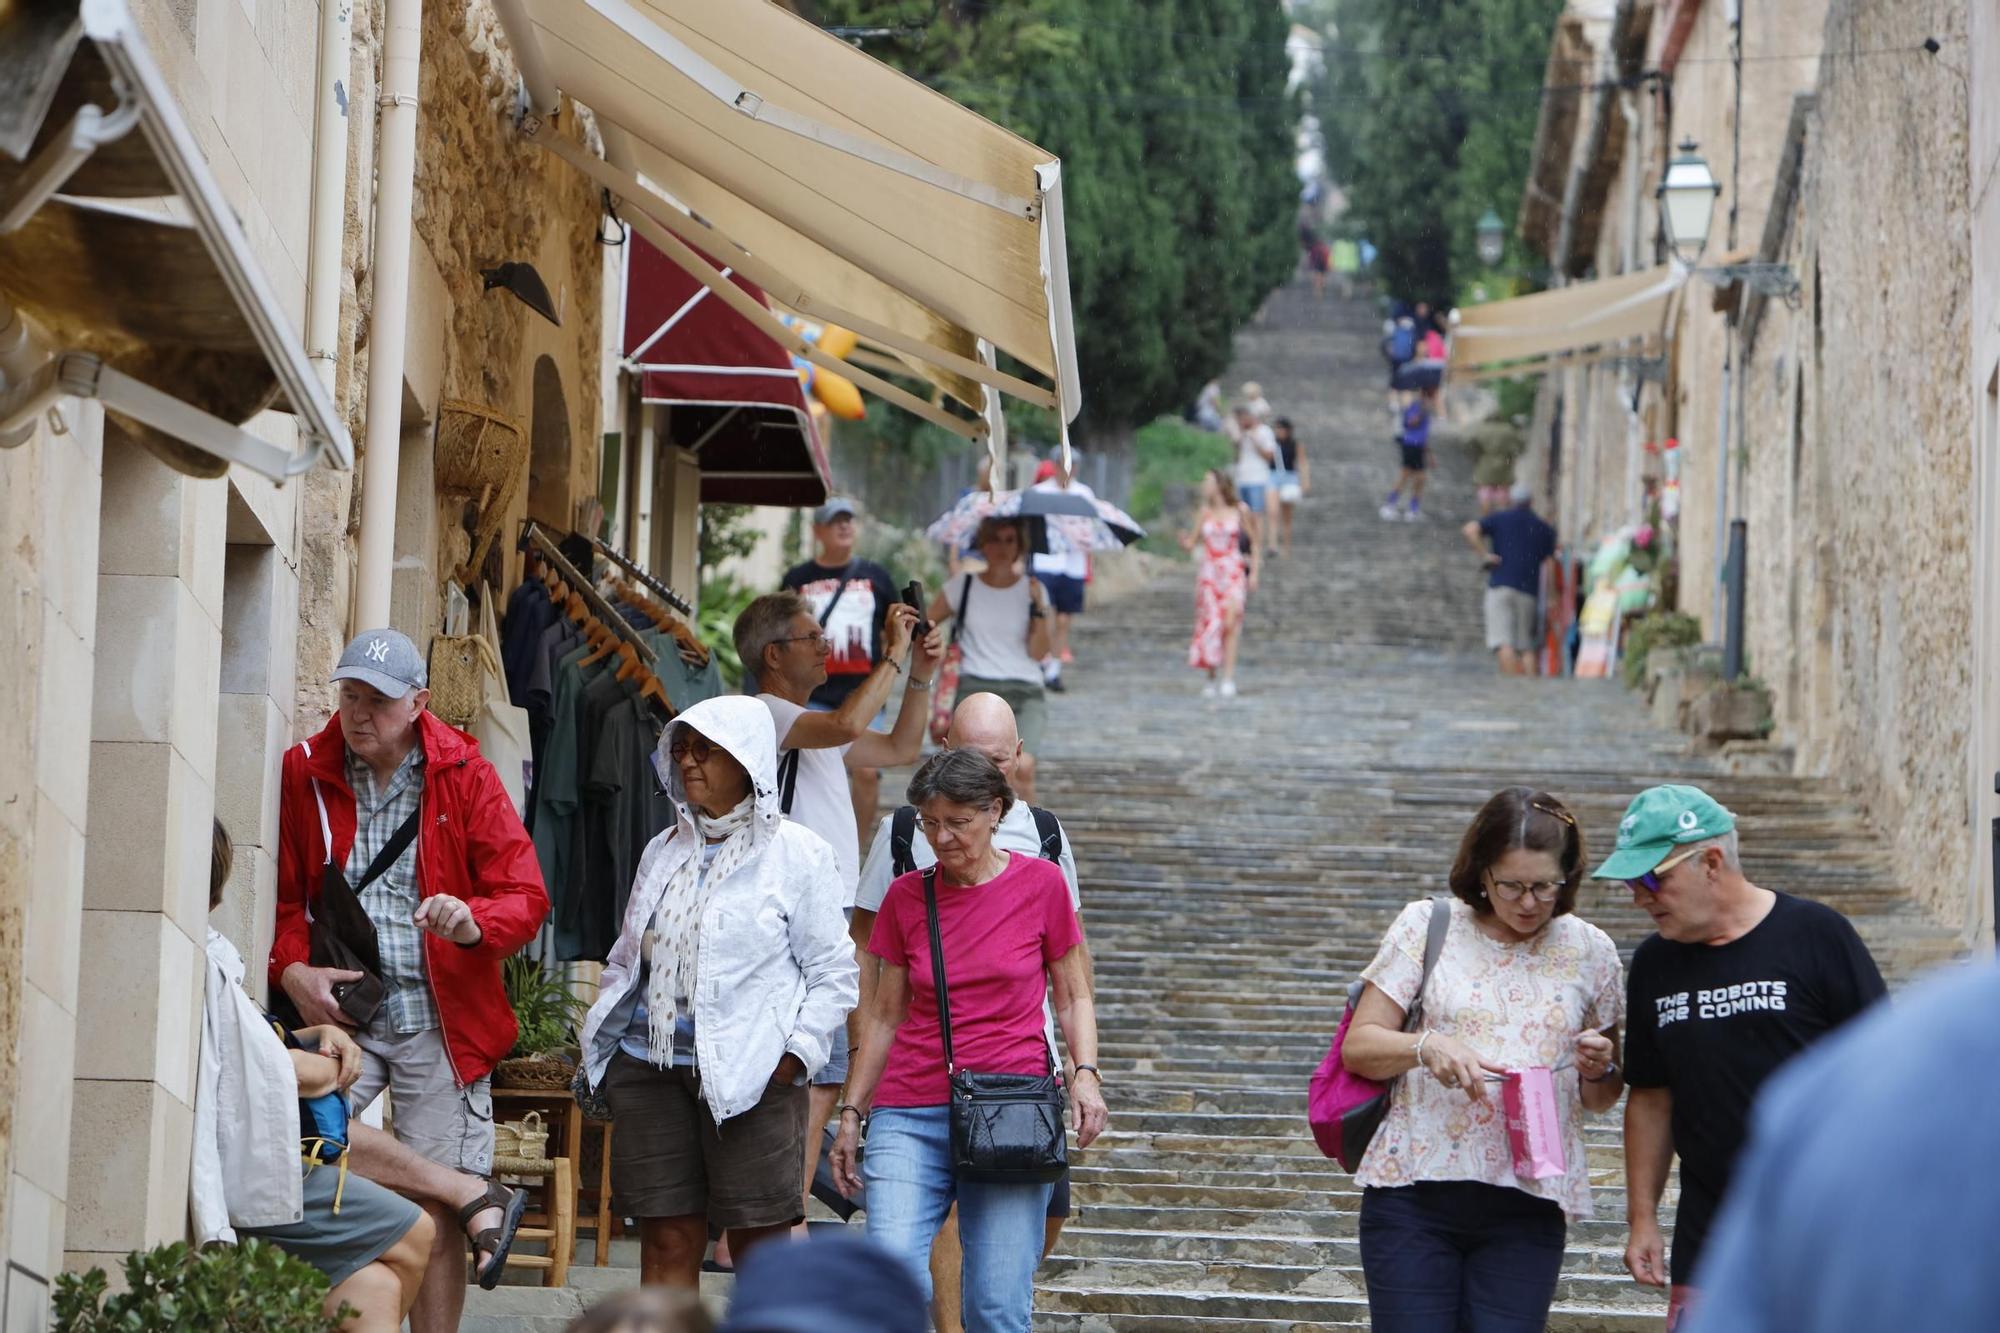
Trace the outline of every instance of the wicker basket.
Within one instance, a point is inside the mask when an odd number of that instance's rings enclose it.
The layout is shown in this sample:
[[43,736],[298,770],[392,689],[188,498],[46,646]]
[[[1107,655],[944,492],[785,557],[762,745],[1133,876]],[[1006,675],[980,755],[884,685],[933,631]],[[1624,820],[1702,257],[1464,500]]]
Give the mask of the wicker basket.
[[447,399],[439,406],[434,457],[434,481],[440,495],[458,495],[475,499],[480,511],[479,527],[473,537],[470,557],[456,574],[461,583],[467,583],[483,563],[488,548],[499,529],[526,464],[529,441],[521,423],[495,410],[469,401]]
[[504,669],[490,643],[483,635],[475,633],[461,636],[435,636],[428,657],[429,710],[454,727],[469,729],[483,710],[486,700],[486,682],[489,677],[496,681],[504,679]]
[[568,1090],[575,1073],[575,1061],[566,1056],[551,1054],[505,1058],[494,1067],[493,1082],[501,1087]]
[[546,1146],[549,1134],[540,1111],[531,1110],[519,1121],[500,1122],[495,1124],[494,1153],[496,1157],[541,1161],[547,1158]]

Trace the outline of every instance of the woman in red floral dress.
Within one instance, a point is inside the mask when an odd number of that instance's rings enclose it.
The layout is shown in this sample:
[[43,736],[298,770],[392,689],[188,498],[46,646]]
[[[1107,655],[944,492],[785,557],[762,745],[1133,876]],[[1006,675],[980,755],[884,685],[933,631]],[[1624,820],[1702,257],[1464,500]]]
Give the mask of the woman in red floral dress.
[[1189,651],[1189,666],[1209,673],[1203,696],[1233,698],[1238,691],[1234,679],[1246,594],[1257,587],[1257,552],[1247,550],[1241,536],[1249,529],[1248,515],[1226,470],[1214,470],[1203,479],[1201,490],[1202,505],[1194,532],[1181,534],[1182,548],[1197,553],[1196,623]]

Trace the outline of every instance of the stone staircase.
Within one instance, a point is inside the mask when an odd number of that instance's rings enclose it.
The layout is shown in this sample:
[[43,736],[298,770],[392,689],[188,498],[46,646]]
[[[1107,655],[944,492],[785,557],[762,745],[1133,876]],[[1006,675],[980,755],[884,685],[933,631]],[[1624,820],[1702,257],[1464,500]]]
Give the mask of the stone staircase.
[[[1261,322],[1240,336],[1231,383],[1255,377],[1311,449],[1313,481],[1292,560],[1271,563],[1250,609],[1237,700],[1205,700],[1184,660],[1192,610],[1191,574],[1175,574],[1079,622],[1069,692],[1055,697],[1039,800],[1063,816],[1079,855],[1093,952],[1111,1129],[1075,1166],[1075,1215],[1038,1279],[1036,1329],[1071,1333],[1308,1333],[1368,1327],[1352,1179],[1316,1151],[1304,1120],[1306,1083],[1337,1022],[1342,993],[1404,903],[1439,892],[1464,824],[1495,788],[1525,782],[1557,792],[1578,811],[1593,851],[1606,850],[1626,800],[1643,785],[1674,778],[1702,783],[1743,819],[1746,866],[1758,882],[1830,901],[1850,916],[1896,980],[1954,955],[1956,936],[1911,908],[1892,863],[1853,807],[1819,782],[1724,776],[1611,682],[1499,679],[1482,647],[1480,569],[1456,530],[1471,514],[1470,456],[1445,433],[1438,443],[1426,523],[1385,523],[1375,514],[1395,463],[1372,315],[1295,288],[1274,295]],[[1662,1328],[1664,1301],[1626,1278],[1618,1112],[1587,1130],[1598,1218],[1574,1226],[1552,1328],[1568,1333],[1631,1333]],[[494,1333],[554,1333],[583,1300],[633,1280],[636,1258],[622,1241],[610,1269],[576,1269],[572,1291],[475,1293],[465,1328]],[[1629,952],[1648,928],[1623,891],[1587,887],[1578,908]]]
[[[1669,778],[1701,782],[1743,819],[1747,868],[1758,881],[1829,901],[1854,918],[1887,971],[1899,978],[1952,956],[1956,937],[1911,908],[1890,860],[1850,805],[1818,782],[1726,776],[1653,724],[1633,698],[1612,682],[1499,680],[1481,644],[1481,570],[1456,529],[1473,514],[1469,451],[1441,432],[1422,524],[1384,523],[1376,513],[1396,460],[1371,315],[1294,289],[1275,294],[1261,323],[1241,335],[1231,383],[1255,378],[1308,444],[1314,477],[1291,561],[1270,561],[1249,613],[1236,700],[1205,700],[1184,657],[1192,610],[1191,576],[1168,579],[1079,624],[1070,692],[1055,699],[1040,800],[1064,816],[1081,861],[1113,1129],[1075,1167],[1076,1215],[1039,1279],[1037,1329],[1103,1332],[1366,1328],[1367,1307],[1356,1238],[1358,1194],[1346,1173],[1318,1154],[1304,1121],[1305,1083],[1336,1025],[1342,993],[1404,903],[1446,891],[1443,880],[1465,822],[1495,788],[1525,782],[1557,792],[1578,811],[1592,849],[1607,850],[1624,804],[1640,787]],[[1664,1302],[1623,1273],[1623,1177],[1615,1109],[1588,1129],[1598,1218],[1574,1226],[1551,1329],[1604,1333],[1662,1328]],[[1649,929],[1623,890],[1587,887],[1578,908],[1629,951]]]

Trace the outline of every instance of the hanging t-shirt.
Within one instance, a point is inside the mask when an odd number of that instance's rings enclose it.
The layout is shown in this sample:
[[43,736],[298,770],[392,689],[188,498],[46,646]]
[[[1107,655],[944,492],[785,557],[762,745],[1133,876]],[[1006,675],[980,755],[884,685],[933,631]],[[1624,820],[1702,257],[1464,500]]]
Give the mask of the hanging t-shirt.
[[[798,750],[799,763],[789,818],[823,837],[833,848],[843,887],[842,909],[853,908],[859,875],[859,841],[845,761],[848,746]],[[766,692],[758,696],[772,712],[781,770],[789,752],[784,742],[795,722],[809,709]]]
[[[1003,873],[979,886],[955,886],[939,878],[937,890],[939,928],[952,1016],[954,1054],[960,1068],[997,1073],[1044,1074],[1050,1070],[1050,1050],[1044,1040],[1043,1011],[1047,967],[1081,941],[1083,935],[1061,870],[1041,858],[1013,852]],[[921,871],[893,880],[875,923],[868,949],[887,963],[908,969],[909,1010],[895,1037],[872,1103],[877,1107],[943,1106],[949,1102]]]
[[[889,607],[899,596],[889,572],[871,561],[857,560],[845,566],[827,566],[814,561],[801,562],[786,573],[781,585],[802,595],[822,623],[830,644],[826,681],[813,691],[812,703],[828,709],[839,707],[881,660],[883,627]],[[844,580],[845,588],[836,604],[833,599]]]
[[1688,1282],[1744,1141],[1752,1102],[1762,1083],[1785,1061],[1886,994],[1875,962],[1845,916],[1822,904],[1780,893],[1765,919],[1736,941],[1718,946],[1678,943],[1654,934],[1637,947],[1629,974],[1624,1075],[1632,1088],[1670,1088],[1674,1145],[1681,1161],[1680,1194],[1671,1260],[1672,1281]]
[[965,606],[956,641],[961,651],[961,676],[1042,683],[1041,669],[1028,650],[1032,601],[1029,577],[1022,577],[1005,587],[993,587],[974,574],[950,584],[950,605],[955,616]]

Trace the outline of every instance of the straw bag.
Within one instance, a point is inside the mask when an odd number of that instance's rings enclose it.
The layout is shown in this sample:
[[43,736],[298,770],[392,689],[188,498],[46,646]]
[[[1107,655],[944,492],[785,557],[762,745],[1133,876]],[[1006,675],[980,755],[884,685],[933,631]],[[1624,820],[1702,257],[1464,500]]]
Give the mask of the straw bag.
[[494,1155],[534,1161],[547,1160],[546,1146],[549,1134],[540,1111],[531,1110],[519,1121],[499,1122],[494,1125]]
[[498,653],[499,634],[493,589],[481,584],[480,638],[487,646],[488,673],[483,681],[483,706],[470,727],[484,757],[493,764],[518,816],[526,817],[526,796],[532,785],[532,750],[527,710],[511,703],[505,675]]
[[503,682],[500,687],[504,696],[504,671],[497,653],[482,633],[455,636],[439,635],[433,639],[428,662],[430,698],[429,708],[437,716],[460,730],[470,730],[486,705],[490,679]]
[[434,482],[440,495],[470,498],[479,506],[480,518],[466,563],[453,575],[464,583],[476,575],[512,501],[527,462],[528,438],[520,423],[508,415],[474,402],[445,399],[439,406],[434,455]]

